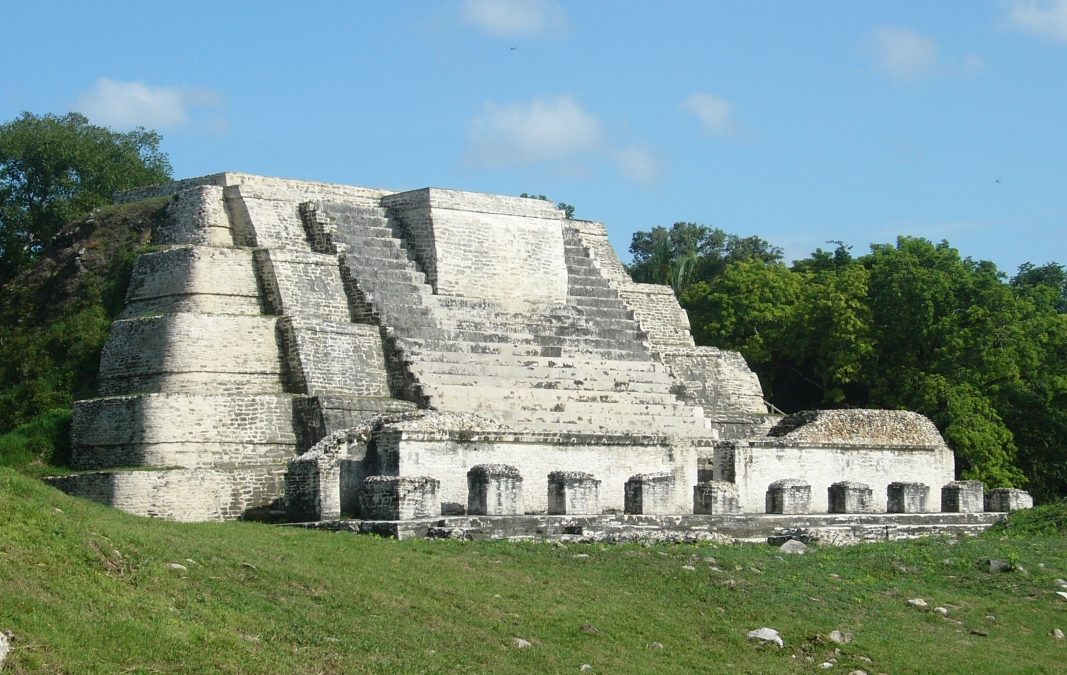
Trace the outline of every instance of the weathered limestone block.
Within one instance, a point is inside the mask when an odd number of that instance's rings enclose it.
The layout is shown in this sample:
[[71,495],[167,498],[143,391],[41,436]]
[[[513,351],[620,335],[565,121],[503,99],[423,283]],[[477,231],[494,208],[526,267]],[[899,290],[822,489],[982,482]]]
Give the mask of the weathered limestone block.
[[828,489],[828,513],[867,513],[872,511],[872,490],[867,484],[851,481],[843,481],[832,484]]
[[258,512],[273,510],[273,504],[282,493],[286,470],[284,462],[229,468],[215,468],[101,471],[46,478],[53,486],[69,494],[105,504],[135,515],[189,522],[229,520],[240,518],[258,517]]
[[671,496],[674,489],[674,475],[668,473],[635,474],[627,480],[625,487],[624,513],[639,515],[659,515],[671,513]]
[[275,318],[259,316],[192,314],[182,313],[115,321],[102,353],[99,377],[99,392],[104,395],[150,392],[199,394],[204,392],[258,394],[279,393],[283,391],[283,369]]
[[1016,510],[1032,508],[1034,504],[1032,496],[1027,492],[1019,489],[1009,488],[995,488],[985,498],[985,510],[992,512],[1007,512]]
[[548,474],[548,513],[554,515],[601,514],[599,491],[602,481],[595,479],[591,473],[573,471],[553,471]]
[[928,511],[929,486],[923,483],[915,482],[892,482],[887,487],[887,513],[922,513]]
[[491,299],[518,306],[531,302],[564,302],[567,294],[567,273],[563,256],[562,213],[550,203],[537,200],[427,188],[383,197],[382,202],[404,227],[406,235],[436,293]]
[[945,512],[962,513],[982,512],[984,508],[984,486],[981,481],[971,480],[962,480],[960,481],[953,481],[943,486],[941,494],[942,506],[941,510]]
[[740,513],[738,490],[735,484],[723,481],[707,481],[701,482],[694,486],[694,514],[712,514],[717,515]]
[[776,514],[801,514],[810,512],[811,486],[806,482],[794,479],[783,479],[771,483],[766,494],[766,512]]
[[143,254],[138,257],[133,269],[126,297],[126,305],[120,317],[124,319],[155,315],[180,313],[260,315],[264,312],[255,271],[252,252],[246,249],[220,248],[205,246],[178,246],[167,250]]
[[473,467],[467,472],[468,486],[468,501],[467,510],[469,515],[520,515],[524,514],[522,490],[523,480],[517,468],[513,466],[500,464],[481,464]]
[[360,497],[361,515],[366,520],[406,520],[435,517],[441,514],[437,492],[440,482],[431,477],[370,476],[364,479]]
[[225,247],[232,247],[234,243],[225,206],[222,186],[201,185],[178,191],[174,195],[165,212],[167,227],[157,228],[154,232],[154,244],[189,244]]

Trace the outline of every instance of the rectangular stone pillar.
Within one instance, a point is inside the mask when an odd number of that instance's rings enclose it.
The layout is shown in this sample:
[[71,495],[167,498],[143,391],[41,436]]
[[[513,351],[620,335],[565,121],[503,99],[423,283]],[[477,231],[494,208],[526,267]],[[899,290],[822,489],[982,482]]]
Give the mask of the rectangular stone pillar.
[[942,487],[942,512],[964,513],[971,512],[982,512],[984,508],[984,484],[980,481],[969,480],[953,481]]
[[371,476],[364,479],[359,499],[361,508],[361,518],[368,520],[406,520],[441,516],[440,503],[436,496],[440,482],[432,477]]
[[828,513],[867,513],[871,511],[872,497],[872,490],[867,484],[850,481],[843,481],[832,484],[828,489]]
[[740,512],[738,489],[735,484],[724,481],[708,481],[701,482],[694,486],[694,514],[735,514]]
[[916,482],[892,482],[887,487],[887,513],[922,513],[928,511],[929,486],[925,484]]
[[468,506],[467,510],[469,515],[520,515],[524,514],[522,490],[523,479],[516,467],[502,464],[483,464],[472,467],[467,473],[468,485]]
[[674,486],[674,478],[672,474],[664,473],[652,473],[650,474],[637,474],[630,477],[625,484],[624,503],[624,510],[626,514],[645,515],[659,515],[671,513],[671,496]]
[[766,512],[773,514],[804,514],[810,511],[811,488],[809,484],[803,481],[794,479],[783,479],[774,482],[769,486],[766,495]]
[[547,490],[548,504],[548,514],[553,515],[594,514],[601,514],[599,491],[601,481],[594,478],[592,474],[583,472],[554,471],[548,474],[548,486]]
[[991,512],[1007,512],[1022,509],[1033,508],[1033,497],[1027,492],[1019,489],[1007,488],[996,488],[989,493],[985,499],[985,510]]

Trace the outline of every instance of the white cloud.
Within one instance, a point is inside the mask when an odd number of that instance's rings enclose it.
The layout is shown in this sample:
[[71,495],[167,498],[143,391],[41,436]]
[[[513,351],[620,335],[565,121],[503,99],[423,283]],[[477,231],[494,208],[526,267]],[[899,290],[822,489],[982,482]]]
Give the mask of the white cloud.
[[600,150],[604,140],[604,131],[598,118],[584,109],[569,96],[562,95],[554,99],[537,99],[527,103],[512,103],[506,104],[486,103],[472,121],[467,155],[473,163],[494,168],[503,168],[576,159]]
[[882,26],[873,31],[872,44],[876,61],[881,69],[895,79],[903,81],[916,81],[932,73],[938,65],[939,46],[935,40],[926,37],[909,28],[893,26]]
[[562,11],[553,0],[465,0],[463,6],[464,19],[495,37],[529,37],[558,35],[566,26],[566,18]]
[[632,182],[647,186],[655,183],[664,174],[664,163],[657,153],[651,148],[646,146],[629,146],[617,151],[614,155],[616,167],[623,176]]
[[1067,42],[1067,0],[1009,0],[1007,4],[1009,23],[1017,29],[1060,42]]
[[734,105],[728,100],[703,92],[699,92],[685,99],[682,103],[683,109],[697,117],[706,133],[711,135],[722,136],[735,135],[739,130],[739,126],[735,120]]
[[[141,82],[122,82],[101,77],[94,87],[80,96],[76,108],[95,123],[123,130],[141,126],[158,130],[190,126],[197,121],[202,122],[205,128],[217,134],[226,130],[226,123],[221,111],[223,100],[221,94],[212,90],[171,87],[154,87]],[[193,120],[201,110],[207,111],[209,119]]]

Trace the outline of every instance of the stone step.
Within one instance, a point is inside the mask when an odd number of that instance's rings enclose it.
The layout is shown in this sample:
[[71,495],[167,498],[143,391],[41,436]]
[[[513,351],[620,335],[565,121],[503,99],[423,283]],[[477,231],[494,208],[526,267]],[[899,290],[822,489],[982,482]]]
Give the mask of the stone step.
[[472,403],[479,402],[491,408],[502,407],[531,406],[547,410],[559,405],[568,410],[572,404],[604,404],[633,405],[636,409],[671,410],[670,414],[685,416],[683,403],[670,394],[654,391],[583,389],[562,387],[558,389],[538,388],[532,386],[536,381],[524,381],[505,378],[486,378],[480,383],[469,382],[464,385],[452,382],[430,381],[420,376],[421,390],[432,401],[439,398],[458,399]]
[[581,308],[622,309],[627,309],[626,304],[614,293],[609,297],[577,296],[570,292],[567,298],[568,303]]
[[449,353],[502,355],[506,358],[544,357],[561,359],[568,358],[592,358],[610,361],[627,361],[636,363],[649,362],[651,358],[650,353],[643,349],[624,350],[616,349],[595,348],[572,341],[567,346],[551,345],[470,342],[462,341],[419,338],[406,335],[391,328],[386,329],[406,353],[405,361],[415,357],[425,358],[434,353],[441,354]]
[[618,300],[618,295],[616,291],[608,286],[592,286],[568,284],[568,297],[596,299],[613,299]]
[[595,354],[559,356],[525,355],[510,353],[491,353],[456,350],[426,351],[413,341],[401,338],[397,341],[406,353],[416,354],[422,359],[421,366],[429,371],[436,371],[462,367],[474,369],[483,367],[498,368],[545,369],[546,373],[556,373],[558,377],[569,377],[571,373],[584,373],[589,370],[606,375],[617,373],[622,376],[632,375],[636,379],[642,380],[651,373],[669,378],[666,366],[660,362],[651,360],[648,354],[641,360],[620,360],[605,358]]
[[334,218],[385,217],[387,214],[387,209],[380,207],[370,206],[345,202],[330,202],[323,205],[321,211],[329,217]]
[[399,240],[399,232],[395,230],[385,221],[368,221],[360,223],[337,223],[332,235],[334,239],[352,245],[358,245],[362,242],[370,239],[387,240]]
[[480,386],[485,383],[504,382],[520,382],[524,387],[557,390],[568,389],[582,391],[622,391],[660,393],[669,392],[673,382],[665,372],[636,372],[619,369],[611,369],[590,365],[576,368],[572,363],[569,368],[556,367],[458,363],[424,361],[413,367],[421,381],[460,386]]
[[513,410],[488,411],[493,417],[515,428],[536,431],[565,432],[625,433],[644,434],[675,434],[687,436],[704,436],[712,434],[703,421],[695,418],[680,418],[670,417],[654,418],[602,413],[591,415],[566,412],[556,412]]
[[500,333],[489,331],[458,330],[434,327],[397,325],[393,327],[397,336],[443,342],[466,342],[491,346],[500,344],[521,345],[529,345],[547,347],[557,346],[566,349],[599,349],[629,351],[642,351],[646,349],[644,343],[631,337],[621,340],[611,335],[611,331],[599,332],[592,329],[581,330],[577,329],[571,330],[578,335],[559,335],[563,330],[544,334],[522,333]]
[[379,267],[362,267],[349,265],[355,272],[355,278],[360,281],[367,281],[369,285],[379,286],[387,284],[399,283],[405,285],[409,284],[418,285],[426,285],[426,276],[412,267],[399,268]]
[[528,315],[524,317],[514,315],[473,317],[454,316],[442,315],[434,312],[438,326],[443,329],[507,335],[552,335],[584,337],[598,337],[611,340],[626,341],[630,340],[640,342],[647,340],[647,336],[634,321],[594,321],[581,317],[546,317],[542,315]]

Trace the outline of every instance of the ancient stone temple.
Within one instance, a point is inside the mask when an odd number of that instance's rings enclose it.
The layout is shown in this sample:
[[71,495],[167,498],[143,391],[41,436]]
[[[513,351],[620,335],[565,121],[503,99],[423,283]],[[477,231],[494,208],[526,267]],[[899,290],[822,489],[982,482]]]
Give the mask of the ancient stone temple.
[[689,514],[719,511],[764,512],[771,483],[785,481],[808,486],[806,503],[785,495],[788,506],[826,513],[831,486],[853,491],[833,502],[886,512],[890,483],[922,484],[936,492],[953,479],[953,456],[928,420],[912,413],[861,410],[782,417],[768,412],[758,380],[738,353],[694,345],[685,313],[668,287],[633,283],[610,246],[602,223],[570,219],[546,201],[434,189],[397,192],[225,173],[124,193],[121,202],[169,195],[164,222],[155,230],[155,249],[137,260],[122,316],[114,323],[101,359],[98,397],[74,405],[73,462],[84,473],[53,480],[62,489],[136,513],[185,520],[230,519],[273,510],[304,521],[344,516],[393,519],[472,513],[500,514],[590,511]]

